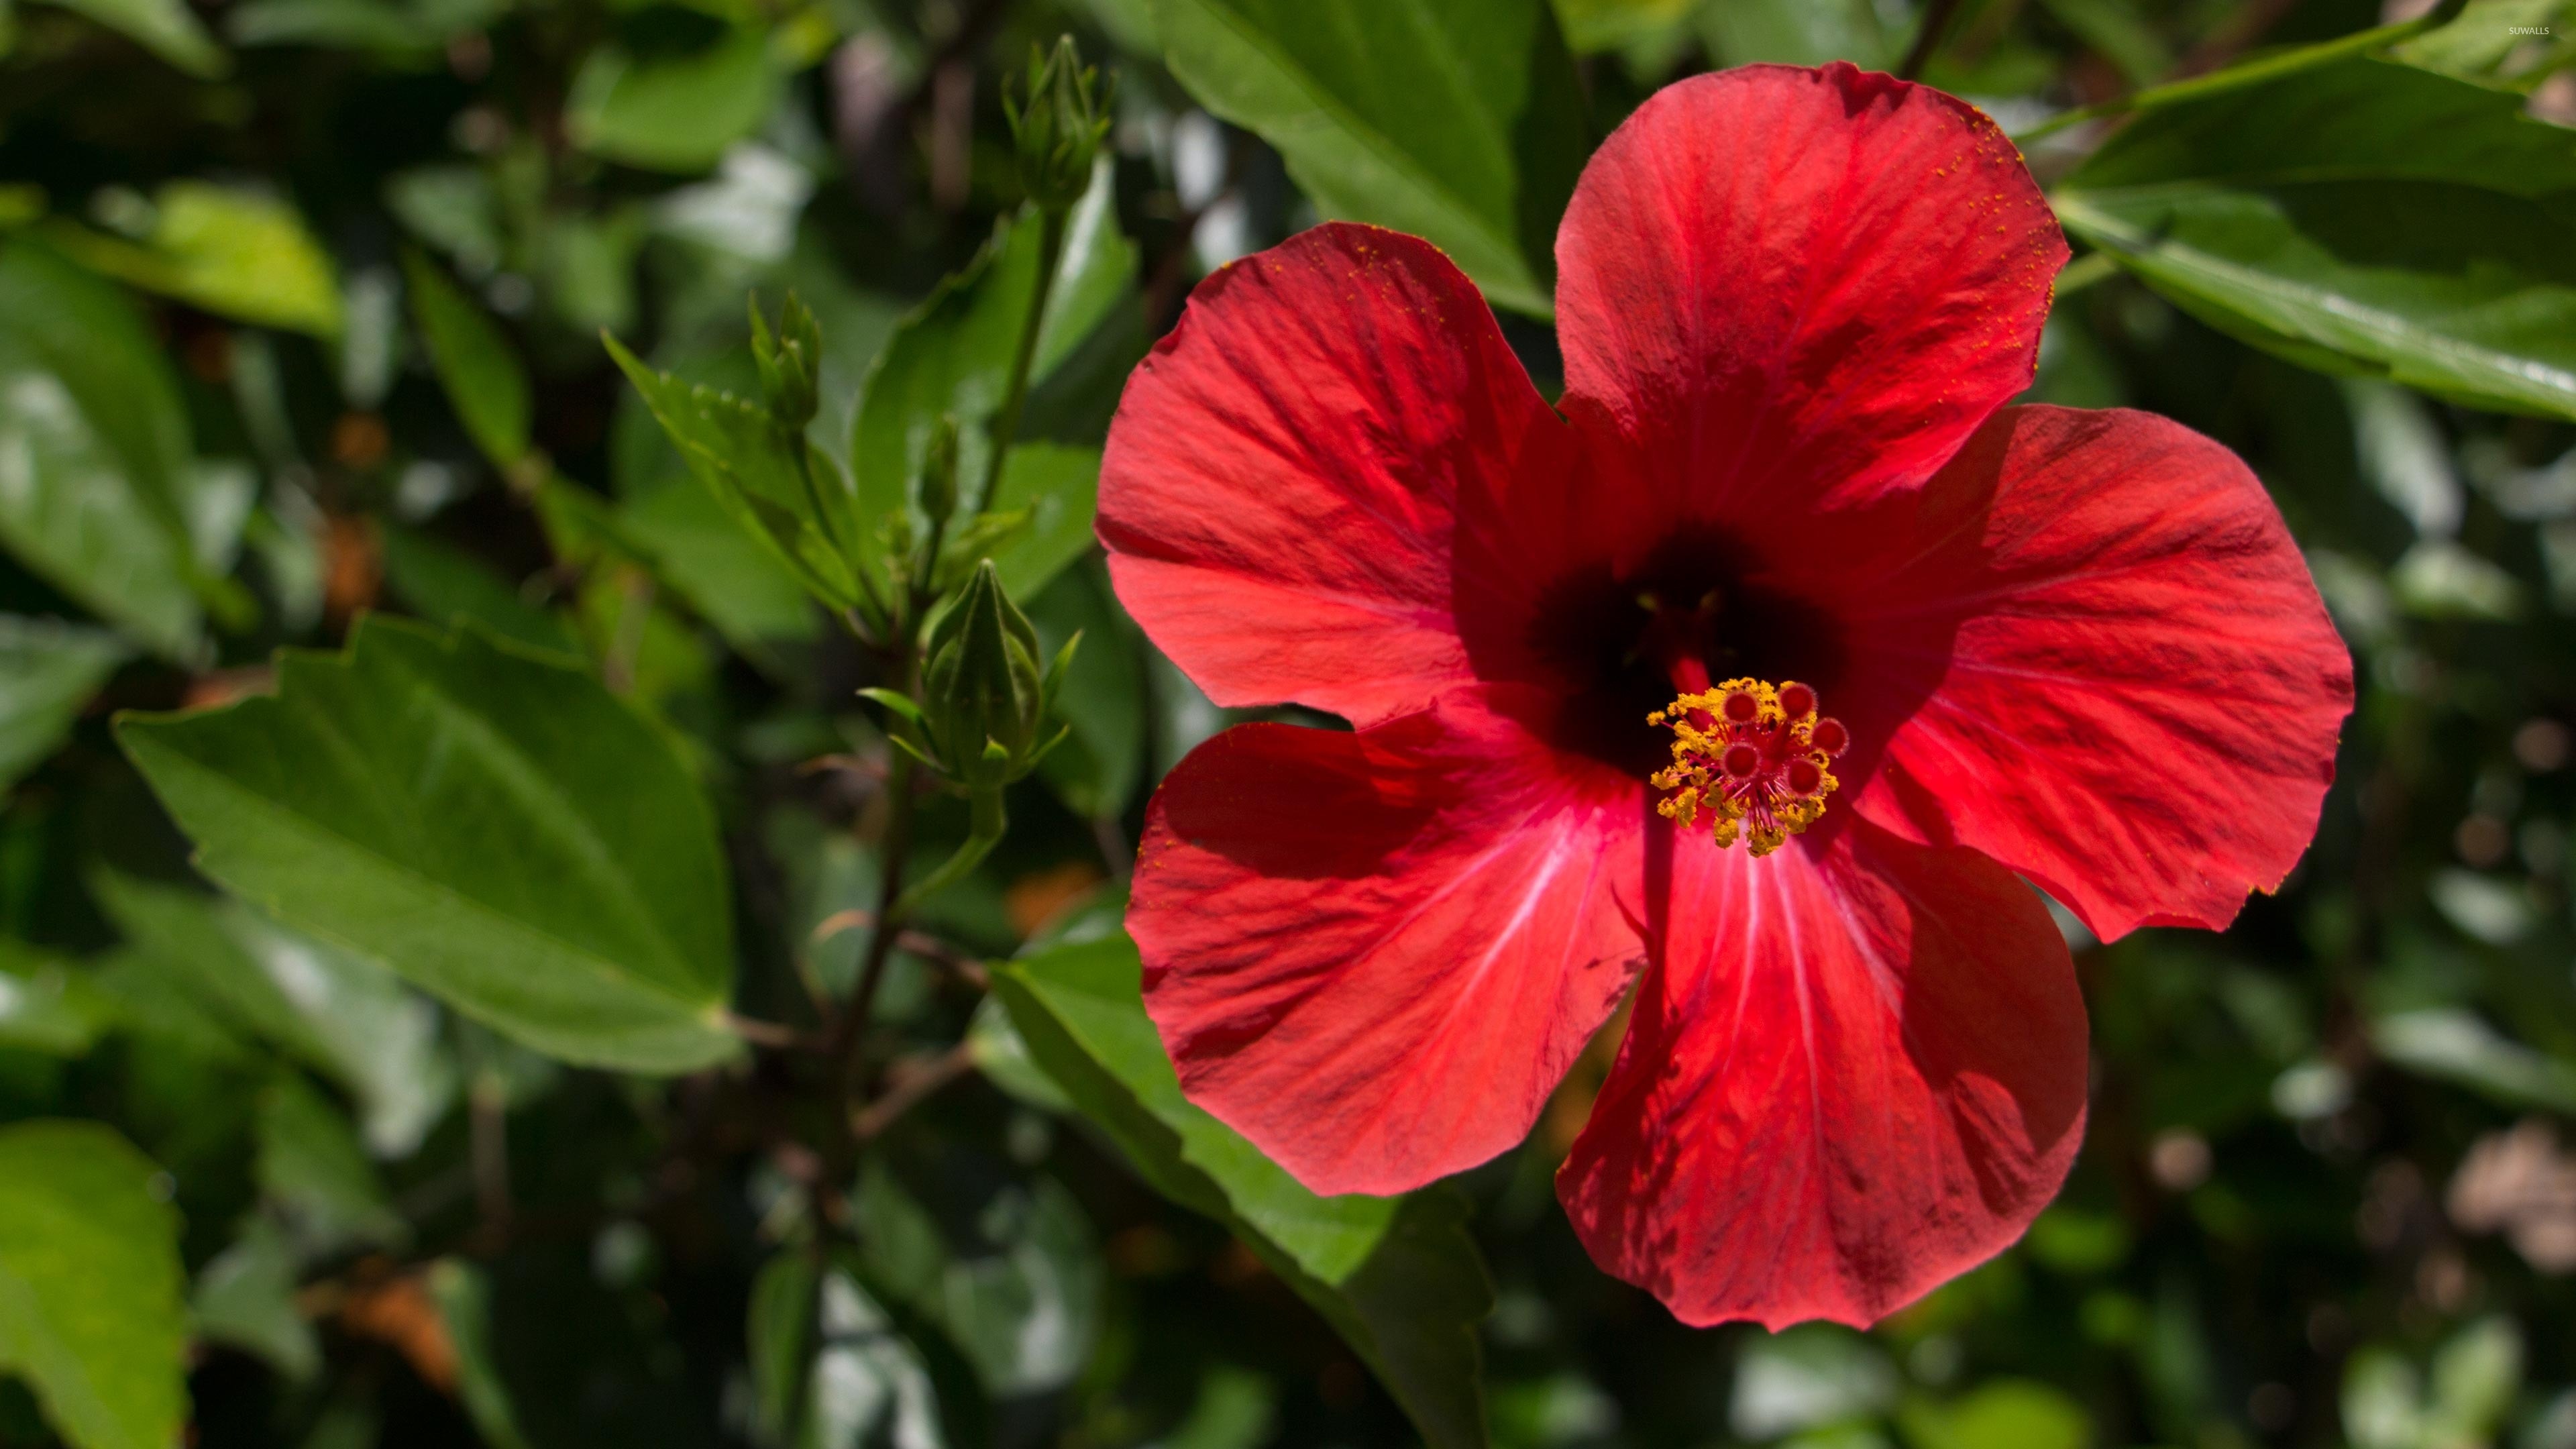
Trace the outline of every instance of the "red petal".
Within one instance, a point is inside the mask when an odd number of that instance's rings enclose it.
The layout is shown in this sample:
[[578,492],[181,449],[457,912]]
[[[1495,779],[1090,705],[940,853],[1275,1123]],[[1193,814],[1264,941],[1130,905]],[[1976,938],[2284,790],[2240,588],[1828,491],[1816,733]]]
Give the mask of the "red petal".
[[2177,424],[2145,413],[2025,407],[1995,417],[1920,496],[1917,536],[1936,540],[1914,560],[1852,581],[1850,690],[1837,701],[1865,745],[1883,739],[1885,759],[1856,801],[1869,817],[1916,839],[1970,845],[2036,880],[2107,940],[2142,924],[2227,925],[2251,888],[2276,888],[2310,841],[2333,770],[2338,730],[2353,701],[2350,660],[2288,531],[2260,483],[2230,450]]
[[1146,1002],[1191,1099],[1238,1130],[1316,1192],[1396,1194],[1484,1161],[1520,1143],[1557,1081],[1624,992],[1641,957],[1635,928],[1642,793],[1632,779],[1562,762],[1469,690],[1424,711],[1355,734],[1261,723],[1233,728],[1194,751],[1168,778],[1149,809],[1127,922],[1143,956]]
[[1132,375],[1108,438],[1097,523],[1120,597],[1156,642],[1218,703],[1234,707],[1294,700],[1366,724],[1421,707],[1443,688],[1472,680],[1453,614],[1450,559],[1455,501],[1465,483],[1560,465],[1571,453],[1571,435],[1533,388],[1475,287],[1430,244],[1395,232],[1337,222],[1214,273],[1196,291],[1180,324]]
[[1939,92],[1835,63],[1820,70],[1762,65],[1692,78],[1660,90],[1615,131],[1589,162],[1557,236],[1558,310],[1570,409],[1586,399],[1611,413],[1677,501],[1698,517],[1728,516],[1730,499],[1813,493],[1849,500],[1929,477],[1987,414],[2030,383],[2054,276],[2069,254],[2050,210],[2013,146],[1984,114]]
[[1584,1243],[1604,1269],[1652,1291],[1682,1320],[1699,1326],[1748,1317],[1773,1328],[1816,1317],[1865,1326],[2008,1246],[2057,1191],[2080,1145],[2086,1093],[2086,1019],[2066,948],[2033,891],[1975,852],[1917,847],[1850,819],[1820,848],[1815,833],[1760,861],[1690,833],[1675,841],[1666,952],[1644,983],[1622,1052],[1558,1179],[1560,1195]]

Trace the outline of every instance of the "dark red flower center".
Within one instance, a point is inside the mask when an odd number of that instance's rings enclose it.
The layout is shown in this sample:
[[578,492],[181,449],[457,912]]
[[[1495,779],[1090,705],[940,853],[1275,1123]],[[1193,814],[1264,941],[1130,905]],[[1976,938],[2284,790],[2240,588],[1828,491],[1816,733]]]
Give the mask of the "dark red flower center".
[[1849,731],[1838,721],[1820,716],[1817,690],[1794,680],[1776,686],[1750,677],[1730,679],[1709,690],[1685,691],[1665,708],[1647,715],[1647,724],[1672,729],[1671,764],[1651,777],[1655,788],[1669,792],[1657,810],[1686,829],[1705,814],[1717,845],[1730,847],[1741,835],[1753,857],[1766,855],[1823,816],[1826,796],[1839,785],[1828,766],[1849,744]]

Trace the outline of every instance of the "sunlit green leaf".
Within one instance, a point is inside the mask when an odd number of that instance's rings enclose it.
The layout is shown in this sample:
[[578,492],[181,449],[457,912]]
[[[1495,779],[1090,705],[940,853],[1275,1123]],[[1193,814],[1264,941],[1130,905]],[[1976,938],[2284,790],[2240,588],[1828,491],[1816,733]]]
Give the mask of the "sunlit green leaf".
[[343,324],[343,301],[331,262],[291,203],[262,192],[195,181],[175,181],[161,187],[148,207],[149,226],[138,239],[129,240],[66,225],[48,231],[52,240],[82,264],[135,285],[240,320],[328,337],[337,335]]
[[118,290],[31,243],[0,247],[0,544],[71,597],[164,655],[184,655],[194,645],[200,622],[182,500],[191,453],[187,416],[160,350]]
[[361,622],[344,654],[286,653],[279,663],[279,694],[197,714],[124,717],[118,735],[197,849],[204,872],[284,920],[384,964],[503,1033],[567,1060],[639,1071],[685,1071],[734,1055],[735,1041],[721,1024],[732,973],[730,892],[709,806],[670,739],[585,672],[466,631],[450,636],[378,615]]
[[2053,194],[2067,227],[2210,325],[2304,365],[2389,379],[2470,405],[2576,418],[2576,251],[2565,244],[2576,217],[2576,150],[2564,129],[2525,117],[2518,97],[2410,66],[2362,57],[2151,110],[2117,133]]
[[0,938],[0,1047],[68,1057],[83,1055],[116,1015],[113,999],[99,989],[88,973],[45,951]]
[[212,39],[185,0],[51,0],[105,26],[125,34],[174,67],[190,75],[205,78],[221,77],[229,68],[229,59]]
[[1550,4],[1535,0],[1152,0],[1156,25],[1173,75],[1213,114],[1260,135],[1280,151],[1299,186],[1326,214],[1424,236],[1449,254],[1497,305],[1538,316],[1552,315],[1554,233],[1587,148],[1580,91]]
[[107,1126],[87,1122],[31,1121],[0,1128],[0,1372],[26,1379],[56,1430],[76,1449],[165,1449],[177,1442],[186,1413],[184,1277],[177,1244],[179,1225],[158,1168]]

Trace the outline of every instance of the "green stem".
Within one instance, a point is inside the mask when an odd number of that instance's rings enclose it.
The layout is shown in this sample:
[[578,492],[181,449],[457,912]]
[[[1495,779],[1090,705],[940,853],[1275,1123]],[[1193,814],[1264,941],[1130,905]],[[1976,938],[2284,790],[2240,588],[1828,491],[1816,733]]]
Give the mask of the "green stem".
[[876,994],[901,928],[903,866],[909,850],[914,811],[912,760],[898,749],[891,752],[886,782],[888,814],[880,850],[880,880],[872,931],[861,970],[838,1029],[836,1045],[845,1060],[845,1093],[849,1101],[865,1101],[869,1082],[866,1059],[866,1040]]
[[980,514],[992,505],[1007,452],[1016,437],[1045,315],[1064,244],[1068,214],[1062,209],[1046,208],[1041,210],[1039,269],[1029,311],[1025,319],[1003,401],[992,422],[989,451],[980,488],[974,499],[972,514]]
[[1007,827],[1002,786],[977,787],[971,791],[970,835],[940,867],[905,891],[892,908],[895,919],[906,919],[921,903],[971,872],[1003,837]]

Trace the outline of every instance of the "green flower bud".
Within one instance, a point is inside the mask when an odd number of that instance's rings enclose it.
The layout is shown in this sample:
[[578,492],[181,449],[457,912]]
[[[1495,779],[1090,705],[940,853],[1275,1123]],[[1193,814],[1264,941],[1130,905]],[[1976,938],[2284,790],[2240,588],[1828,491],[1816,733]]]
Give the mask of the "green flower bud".
[[970,786],[996,786],[1023,774],[1039,753],[1047,700],[1034,629],[1004,593],[994,565],[986,559],[932,633],[922,699],[932,744],[948,772]]
[[790,433],[800,432],[818,411],[818,373],[822,348],[819,325],[813,313],[791,292],[784,301],[774,338],[760,313],[756,296],[750,307],[752,348],[766,400],[778,425]]
[[955,510],[958,502],[957,481],[959,462],[959,425],[954,413],[941,414],[930,436],[917,486],[916,498],[922,513],[935,525],[947,520]]
[[1072,36],[1065,35],[1050,55],[1033,46],[1023,100],[1015,104],[1006,80],[1002,100],[1014,139],[1020,175],[1027,194],[1042,208],[1058,212],[1069,209],[1087,190],[1095,157],[1112,123],[1102,115],[1108,104],[1107,88],[1095,99],[1096,70],[1082,68]]

